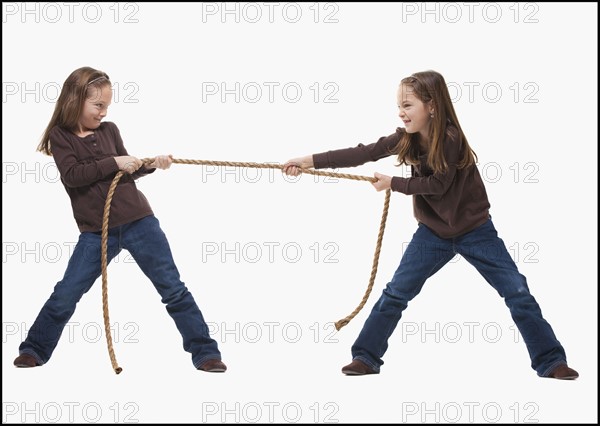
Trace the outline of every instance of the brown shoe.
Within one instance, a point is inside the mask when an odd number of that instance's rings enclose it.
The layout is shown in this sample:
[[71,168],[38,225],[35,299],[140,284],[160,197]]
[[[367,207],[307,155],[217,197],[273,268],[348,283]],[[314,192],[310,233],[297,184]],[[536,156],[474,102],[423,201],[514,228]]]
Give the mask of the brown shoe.
[[568,364],[561,364],[554,369],[547,377],[564,380],[573,380],[578,378],[579,376],[578,372],[571,368],[566,365]]
[[13,364],[17,367],[24,368],[28,368],[35,367],[39,365],[36,359],[32,356],[28,354],[25,353],[20,355],[14,360]]
[[227,369],[226,365],[220,360],[216,359],[209,359],[199,366],[197,369],[200,370],[208,372],[225,372]]
[[342,368],[342,373],[348,375],[360,375],[375,374],[379,373],[373,369],[363,362],[355,358],[351,363],[347,365]]

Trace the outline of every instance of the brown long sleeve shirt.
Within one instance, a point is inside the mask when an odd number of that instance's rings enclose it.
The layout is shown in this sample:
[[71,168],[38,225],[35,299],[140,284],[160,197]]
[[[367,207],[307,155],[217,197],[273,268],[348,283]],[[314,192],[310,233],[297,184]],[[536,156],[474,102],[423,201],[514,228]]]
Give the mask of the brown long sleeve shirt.
[[[477,167],[473,165],[462,169],[457,168],[463,143],[458,139],[447,136],[444,142],[444,153],[448,168],[445,173],[435,173],[427,164],[427,154],[420,155],[418,165],[411,166],[411,178],[392,177],[391,190],[413,196],[414,215],[418,222],[423,223],[441,238],[452,238],[465,234],[485,222],[489,217],[490,206],[485,188]],[[329,151],[312,155],[315,168],[332,168],[353,167],[394,155],[393,151],[404,132],[404,128],[398,128],[396,132],[386,137],[382,137],[375,143],[367,145],[360,144],[356,147]]]
[[[50,139],[52,154],[61,176],[61,180],[70,198],[75,220],[81,232],[97,232],[101,230],[104,206],[109,187],[115,175],[119,170],[114,157],[128,155],[117,127],[113,122],[103,122],[91,135],[80,137],[65,129],[55,126],[50,133]],[[126,174],[119,180],[111,205],[109,228],[119,226],[153,214],[152,210],[145,196],[137,189],[134,179],[154,171],[143,166],[132,175]]]

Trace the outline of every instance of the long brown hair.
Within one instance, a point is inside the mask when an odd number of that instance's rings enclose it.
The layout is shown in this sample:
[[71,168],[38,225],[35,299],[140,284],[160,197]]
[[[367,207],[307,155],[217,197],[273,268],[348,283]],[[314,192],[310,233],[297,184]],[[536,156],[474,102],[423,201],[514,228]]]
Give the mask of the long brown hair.
[[106,85],[112,86],[109,77],[105,72],[88,67],[82,67],[72,72],[67,78],[63,84],[62,90],[56,103],[54,112],[50,121],[37,148],[38,151],[48,155],[52,155],[50,139],[50,132],[54,126],[59,126],[72,131],[76,131],[79,125],[80,116],[85,102],[92,87],[100,88]]
[[[448,90],[446,83],[442,75],[437,72],[430,70],[416,73],[401,80],[400,86],[405,86],[411,89],[413,94],[424,103],[431,103],[434,111],[429,132],[430,147],[427,158],[428,166],[436,173],[444,173],[448,167],[444,154],[443,144],[446,136],[451,136],[462,142],[461,158],[457,168],[463,168],[475,164],[477,160],[476,154],[470,147],[458,121]],[[401,138],[395,150],[398,155],[399,165],[405,164],[410,165],[419,163],[418,154],[418,133],[404,133]]]

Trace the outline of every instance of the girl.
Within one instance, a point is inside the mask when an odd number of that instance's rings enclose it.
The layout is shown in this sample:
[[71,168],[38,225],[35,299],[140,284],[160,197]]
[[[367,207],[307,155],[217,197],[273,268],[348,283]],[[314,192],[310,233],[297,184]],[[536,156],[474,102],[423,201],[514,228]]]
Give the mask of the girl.
[[489,213],[489,203],[484,185],[476,166],[476,156],[470,147],[457,119],[444,78],[438,72],[428,71],[414,74],[402,80],[398,92],[399,115],[405,126],[389,136],[380,138],[376,143],[321,153],[289,160],[282,169],[286,174],[297,176],[303,168],[352,167],[397,154],[399,163],[411,165],[412,178],[392,177],[374,173],[378,181],[373,184],[377,191],[389,189],[413,196],[414,214],[418,222],[418,228],[404,254],[399,267],[372,310],[352,348],[353,361],[341,370],[348,375],[378,374],[383,363],[382,357],[388,348],[388,341],[409,302],[419,293],[426,280],[438,271],[458,253],[474,266],[505,300],[512,317],[525,341],[533,367],[539,376],[561,379],[576,379],[579,373],[567,366],[565,351],[542,315],[539,305],[530,293],[524,276],[519,273],[502,240],[498,237]]
[[108,262],[124,248],[129,251],[139,266],[155,286],[182,336],[184,349],[191,354],[193,364],[199,370],[223,373],[226,369],[215,341],[209,336],[208,327],[192,295],[181,280],[167,240],[145,196],[137,189],[134,179],[153,172],[155,168],[168,169],[172,163],[171,156],[158,156],[149,166],[144,166],[140,159],[128,155],[116,124],[109,122],[103,122],[112,99],[111,81],[106,73],[84,66],[74,71],[65,81],[53,115],[38,147],[39,151],[53,156],[59,170],[62,182],[70,198],[75,219],[81,233],[62,280],[57,284],[19,348],[20,355],[13,361],[16,367],[31,367],[40,366],[48,362],[58,342],[64,327],[73,314],[77,303],[101,274],[100,249],[103,208],[110,183],[119,169],[128,173],[118,184],[111,206],[108,245]]

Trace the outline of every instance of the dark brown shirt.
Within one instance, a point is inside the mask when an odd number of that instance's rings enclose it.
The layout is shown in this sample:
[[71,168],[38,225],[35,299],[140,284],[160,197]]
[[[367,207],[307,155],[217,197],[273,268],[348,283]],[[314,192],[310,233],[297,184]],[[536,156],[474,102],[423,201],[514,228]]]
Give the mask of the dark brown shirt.
[[[444,142],[444,153],[448,168],[445,173],[434,173],[427,163],[427,154],[419,156],[420,164],[411,167],[411,178],[392,177],[391,190],[413,196],[414,217],[442,238],[452,238],[465,234],[485,222],[489,217],[490,206],[485,188],[477,167],[473,165],[462,169],[457,168],[462,148],[461,139],[447,136]],[[382,137],[375,143],[320,153],[313,155],[314,168],[330,168],[353,167],[393,155],[404,129],[399,127],[396,132],[386,137]]]
[[[80,137],[65,129],[55,126],[50,133],[50,140],[52,153],[61,176],[61,180],[70,198],[75,220],[81,232],[97,232],[101,230],[104,206],[109,187],[115,175],[119,170],[114,157],[128,155],[117,127],[113,122],[103,122],[91,135]],[[154,171],[143,166],[132,175],[125,174],[120,180],[112,200],[109,221],[109,228],[119,226],[153,214],[147,199],[137,188],[134,179]]]

